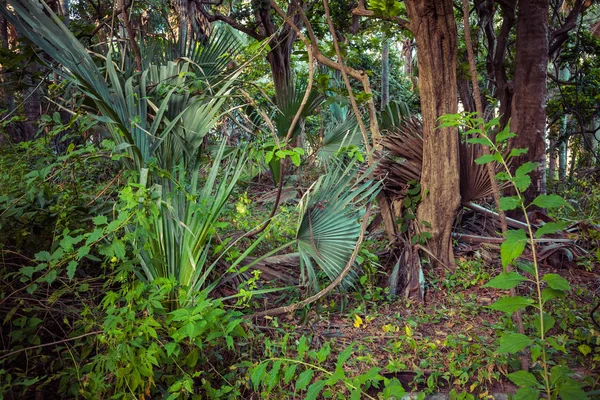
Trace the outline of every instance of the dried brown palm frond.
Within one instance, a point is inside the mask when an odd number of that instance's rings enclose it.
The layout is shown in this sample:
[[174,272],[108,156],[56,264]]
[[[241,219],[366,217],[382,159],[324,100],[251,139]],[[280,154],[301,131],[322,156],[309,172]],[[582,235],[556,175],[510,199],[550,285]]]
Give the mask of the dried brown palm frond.
[[[377,171],[378,176],[383,179],[385,191],[393,197],[403,197],[409,182],[416,180],[420,180],[422,167],[423,140],[422,136],[423,128],[422,121],[415,117],[403,121],[400,125],[386,133],[381,141],[384,150],[379,154],[380,162]],[[481,145],[461,143],[459,147],[460,155],[460,183],[461,199],[464,204],[470,202],[487,198],[493,194],[492,187],[485,165],[476,164],[474,160],[483,154]]]
[[409,182],[414,181],[419,181],[421,176],[423,147],[422,131],[423,131],[422,123],[416,116],[405,120],[394,129],[389,131],[381,138],[381,144],[384,149],[379,155],[380,161],[376,170],[378,177],[383,180],[385,191],[393,196],[399,197],[403,197]]

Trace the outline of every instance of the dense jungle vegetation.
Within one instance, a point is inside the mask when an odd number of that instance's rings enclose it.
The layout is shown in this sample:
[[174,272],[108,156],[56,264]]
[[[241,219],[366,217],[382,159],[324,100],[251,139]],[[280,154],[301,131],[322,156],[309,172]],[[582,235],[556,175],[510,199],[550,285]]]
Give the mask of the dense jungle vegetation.
[[0,399],[461,399],[576,400],[600,397],[600,4],[590,0],[0,0]]

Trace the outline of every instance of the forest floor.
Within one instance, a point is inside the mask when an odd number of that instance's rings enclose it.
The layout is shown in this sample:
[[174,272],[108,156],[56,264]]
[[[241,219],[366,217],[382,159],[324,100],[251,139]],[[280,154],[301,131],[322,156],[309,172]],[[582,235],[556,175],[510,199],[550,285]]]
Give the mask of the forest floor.
[[[287,335],[296,340],[302,336],[310,337],[312,348],[318,349],[329,342],[334,356],[352,343],[356,350],[346,366],[348,375],[364,373],[374,367],[382,368],[380,374],[389,378],[397,378],[407,390],[429,393],[447,392],[453,390],[457,393],[471,393],[485,399],[493,393],[515,393],[516,387],[504,377],[520,367],[520,360],[515,356],[497,355],[498,339],[504,331],[516,331],[512,318],[503,313],[490,310],[487,306],[509,292],[482,286],[502,271],[498,250],[484,246],[463,246],[456,249],[457,262],[455,271],[425,269],[427,285],[425,300],[421,303],[402,298],[391,299],[380,286],[368,286],[373,277],[360,280],[363,286],[354,292],[333,294],[300,315],[287,315],[280,318],[268,318],[257,323],[273,344]],[[597,265],[591,271],[573,263],[567,268],[553,268],[548,265],[541,265],[541,273],[556,273],[569,280],[572,288],[569,295],[554,302],[551,308],[557,323],[548,333],[557,338],[558,349],[549,349],[550,365],[565,363],[577,374],[577,378],[597,382],[600,375],[600,356],[598,352],[600,334],[590,317],[591,310],[598,301],[600,270]],[[525,331],[533,332],[535,311],[531,309],[524,314]],[[531,285],[518,288],[522,296],[535,288]]]

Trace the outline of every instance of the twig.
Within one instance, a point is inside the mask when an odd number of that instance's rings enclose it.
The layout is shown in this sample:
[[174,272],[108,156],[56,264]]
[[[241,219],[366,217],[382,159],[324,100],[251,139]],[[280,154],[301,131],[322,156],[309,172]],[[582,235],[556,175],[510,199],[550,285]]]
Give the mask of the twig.
[[24,348],[10,352],[1,356],[0,355],[0,360],[16,354],[20,353],[24,351],[34,350],[35,349],[64,343],[75,340],[85,337],[102,333],[104,331],[94,331],[74,337],[57,341]]

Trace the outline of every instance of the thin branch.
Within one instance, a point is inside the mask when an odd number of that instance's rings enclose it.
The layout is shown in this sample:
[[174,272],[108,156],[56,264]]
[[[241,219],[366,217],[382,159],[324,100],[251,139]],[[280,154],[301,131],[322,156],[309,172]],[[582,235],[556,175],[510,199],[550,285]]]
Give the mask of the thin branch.
[[104,331],[94,331],[74,337],[53,342],[38,345],[24,348],[10,352],[1,356],[0,355],[0,360],[8,357],[22,352],[36,349],[54,345],[61,344],[71,341],[83,338],[84,337],[95,335],[102,333]]

